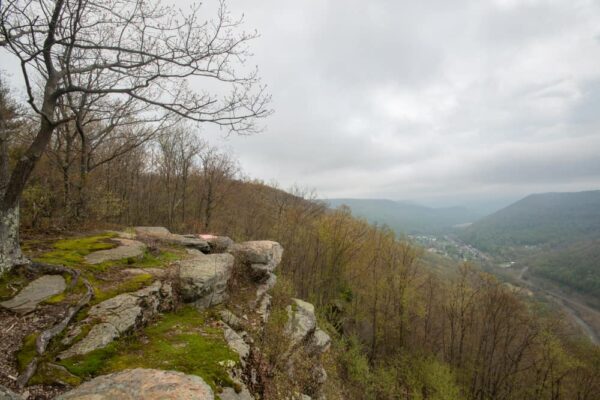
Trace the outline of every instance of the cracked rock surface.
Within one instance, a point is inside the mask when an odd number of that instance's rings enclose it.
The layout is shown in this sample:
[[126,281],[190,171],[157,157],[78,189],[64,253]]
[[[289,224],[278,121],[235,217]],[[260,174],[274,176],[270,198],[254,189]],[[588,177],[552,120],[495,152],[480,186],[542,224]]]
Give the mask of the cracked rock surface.
[[100,303],[92,307],[87,316],[79,325],[72,328],[67,334],[66,343],[81,333],[81,327],[87,325],[93,325],[87,335],[67,350],[59,354],[59,358],[63,359],[86,354],[97,349],[102,348],[120,336],[144,324],[161,310],[163,304],[169,304],[171,293],[170,284],[158,282],[135,292],[121,294]]

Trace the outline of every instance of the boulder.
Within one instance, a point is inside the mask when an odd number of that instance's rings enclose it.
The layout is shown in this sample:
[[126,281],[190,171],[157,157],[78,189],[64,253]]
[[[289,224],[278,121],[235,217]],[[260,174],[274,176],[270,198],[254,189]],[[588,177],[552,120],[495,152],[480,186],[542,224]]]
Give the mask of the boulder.
[[194,235],[186,235],[174,234],[164,227],[136,227],[134,229],[137,237],[143,239],[151,239],[160,241],[171,244],[180,245],[186,247],[196,248],[201,251],[206,252],[210,251],[210,246],[206,241]]
[[331,339],[329,335],[319,328],[316,328],[314,332],[310,338],[308,348],[312,353],[317,354],[321,354],[329,350],[331,343]]
[[75,389],[57,397],[57,400],[109,400],[116,399],[139,400],[174,400],[178,399],[191,400],[214,400],[212,389],[200,377],[193,375],[187,375],[180,372],[148,369],[133,369],[98,377],[81,385]]
[[297,345],[307,339],[309,335],[312,335],[316,328],[316,318],[313,305],[300,299],[292,299],[293,303],[292,305],[287,307],[288,317],[288,321],[285,328],[291,337],[293,345]]
[[60,275],[43,275],[30,283],[15,296],[11,299],[0,303],[1,306],[19,314],[26,314],[35,310],[38,304],[47,299],[55,295],[62,293],[66,288],[66,283],[64,278]]
[[207,234],[202,234],[198,236],[209,244],[211,252],[216,253],[226,252],[234,243],[232,239],[226,236],[219,236]]
[[0,386],[0,400],[22,400],[23,398],[9,389],[1,385]]
[[137,258],[143,256],[146,248],[145,244],[135,240],[119,238],[113,240],[118,242],[119,246],[111,249],[96,251],[91,253],[85,257],[85,261],[90,264],[99,264],[108,261],[120,260],[127,258]]
[[250,266],[251,271],[254,279],[261,281],[269,278],[269,274],[272,273],[281,261],[283,253],[283,248],[279,243],[272,241],[250,241],[241,243],[233,244],[228,251],[232,254],[240,261]]
[[229,254],[211,254],[206,256],[180,261],[180,267],[178,272],[181,294],[184,301],[189,302],[194,302],[197,307],[202,308],[206,308],[223,302],[227,297],[227,285],[228,281],[231,276],[234,260],[233,256]]
[[93,325],[84,338],[77,342],[70,348],[58,355],[60,359],[86,354],[97,349],[102,348],[120,336],[145,324],[160,311],[171,308],[172,302],[172,289],[169,283],[162,283],[157,281],[151,285],[136,292],[121,294],[100,303],[90,308],[88,315],[80,324],[72,327],[67,333],[63,343],[69,343],[82,332],[82,326]]

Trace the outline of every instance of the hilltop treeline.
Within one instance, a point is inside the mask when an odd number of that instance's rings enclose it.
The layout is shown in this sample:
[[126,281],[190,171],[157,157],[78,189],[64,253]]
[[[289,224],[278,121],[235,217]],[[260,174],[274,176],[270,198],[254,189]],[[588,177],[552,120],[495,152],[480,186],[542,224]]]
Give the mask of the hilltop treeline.
[[[37,231],[135,225],[164,225],[177,232],[212,232],[231,236],[234,240],[271,239],[279,241],[285,249],[279,285],[290,285],[294,294],[316,304],[322,321],[335,339],[327,366],[330,398],[367,399],[553,399],[592,399],[600,390],[600,349],[571,334],[569,329],[490,276],[467,264],[441,275],[420,259],[420,249],[399,238],[390,230],[353,217],[346,207],[331,211],[305,191],[293,190],[289,193],[243,177],[235,158],[198,140],[193,128],[179,125],[144,137],[133,136],[125,129],[114,131],[92,145],[83,145],[67,124],[52,140],[27,187],[22,200],[22,225],[26,230]],[[27,118],[23,116],[9,141],[11,164],[19,158],[29,133]],[[286,370],[273,368],[274,380]]]

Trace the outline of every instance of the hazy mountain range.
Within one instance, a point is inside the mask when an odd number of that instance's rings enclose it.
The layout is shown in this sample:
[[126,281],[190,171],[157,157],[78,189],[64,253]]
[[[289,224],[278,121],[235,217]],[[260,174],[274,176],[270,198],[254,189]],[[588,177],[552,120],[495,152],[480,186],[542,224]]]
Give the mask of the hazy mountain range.
[[330,199],[324,200],[333,208],[345,205],[350,208],[355,216],[364,218],[373,223],[385,224],[400,234],[439,233],[447,231],[458,225],[470,223],[484,216],[482,212],[463,207],[434,208],[407,202],[382,199]]

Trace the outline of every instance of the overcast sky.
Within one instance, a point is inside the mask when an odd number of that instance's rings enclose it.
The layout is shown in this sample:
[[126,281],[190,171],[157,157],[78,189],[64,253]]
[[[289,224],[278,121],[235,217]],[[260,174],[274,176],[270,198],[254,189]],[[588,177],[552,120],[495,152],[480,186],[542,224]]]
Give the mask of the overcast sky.
[[262,36],[253,43],[254,59],[273,96],[274,115],[266,121],[267,131],[257,136],[227,139],[224,143],[233,150],[250,176],[277,181],[284,187],[295,183],[316,189],[322,197],[370,197],[413,200],[438,204],[458,204],[469,199],[515,198],[532,192],[600,189],[600,2],[589,0],[464,0],[446,1],[348,0],[330,1],[230,0],[231,10],[246,13],[246,27],[258,29]]
[[274,114],[265,121],[266,131],[256,136],[223,138],[210,127],[203,128],[205,137],[230,149],[238,158],[247,175],[288,187],[293,184],[315,189],[321,197],[353,197],[410,200],[433,205],[456,205],[482,200],[512,200],[533,192],[600,189],[600,1],[588,0],[431,0],[409,1],[387,0],[300,0],[229,0],[233,14],[245,13],[247,30],[257,29],[262,35],[251,44],[255,56],[249,62],[257,64],[273,98]]

